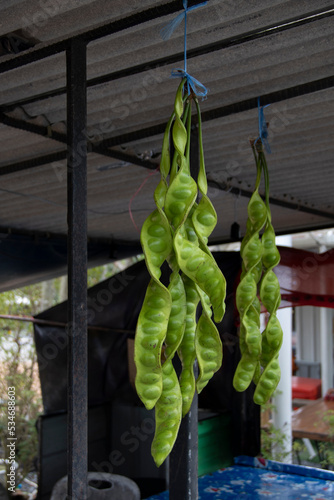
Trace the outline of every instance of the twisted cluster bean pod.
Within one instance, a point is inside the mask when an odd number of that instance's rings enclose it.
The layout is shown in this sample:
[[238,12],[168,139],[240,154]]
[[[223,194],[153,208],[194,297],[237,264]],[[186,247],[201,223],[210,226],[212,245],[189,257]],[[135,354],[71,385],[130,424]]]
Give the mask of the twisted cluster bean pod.
[[240,344],[242,357],[238,365],[234,376],[233,383],[236,390],[241,391],[245,390],[251,382],[255,374],[260,357],[261,351],[260,312],[260,305],[257,296],[257,285],[260,279],[261,275],[262,266],[261,262],[263,250],[259,234],[266,221],[267,215],[266,205],[261,198],[258,191],[261,178],[261,167],[257,161],[257,176],[254,193],[252,195],[248,204],[248,217],[246,234],[242,242],[240,251],[243,263],[243,267],[239,285],[238,284],[236,295],[236,302],[240,317]]
[[[156,404],[155,412],[156,416],[156,428],[151,451],[157,466],[161,465],[171,450],[176,439],[182,415],[182,395],[178,379],[172,363],[172,359],[183,338],[187,308],[185,291],[182,279],[179,273],[178,263],[174,253],[169,258],[170,265],[173,270],[169,288],[172,298],[172,304],[165,344],[165,360],[162,370],[162,393]],[[177,93],[174,106],[175,120],[172,133],[175,150],[171,174],[171,183],[166,195],[165,204],[165,212],[172,232],[184,223],[195,199],[197,192],[196,182],[190,177],[189,156],[189,146],[186,148],[190,134],[191,115],[188,102],[183,114],[184,101],[182,95],[182,86],[180,86]]]
[[[279,253],[275,244],[275,235],[271,220],[271,215],[269,203],[269,180],[268,169],[261,141],[257,141],[256,150],[253,142],[252,146],[257,168],[257,176],[255,189],[248,206],[248,217],[246,233],[241,245],[242,271],[236,297],[237,306],[240,316],[240,347],[242,356],[235,373],[233,384],[237,391],[245,391],[253,379],[256,385],[254,400],[257,404],[264,404],[270,397],[277,386],[280,376],[280,371],[278,361],[278,355],[282,342],[282,331],[276,313],[280,300],[280,289],[278,281],[273,269],[279,262]],[[266,329],[261,336],[260,327],[260,317],[261,305],[257,295],[257,287],[260,280],[260,299],[270,315]],[[262,170],[265,178],[265,204],[258,192]],[[260,231],[265,227],[264,232],[260,240]]]
[[196,235],[189,236],[185,232],[184,227],[179,226],[175,233],[173,242],[175,251],[180,268],[190,279],[197,283],[201,290],[208,296],[214,312],[214,318],[216,322],[220,322],[224,316],[225,308],[226,282],[224,277],[207,246],[207,240],[215,226],[217,221],[216,213],[207,195],[207,184],[204,161],[201,128],[201,119],[197,100],[196,102],[198,114],[199,130],[200,166],[198,178],[198,185],[201,196],[201,200],[199,204],[195,204],[191,219]]
[[[207,246],[207,240],[217,222],[217,218],[214,208],[206,195],[207,188],[201,130],[201,120],[198,103],[196,99],[196,105],[198,113],[199,133],[200,165],[198,179],[199,190],[202,196],[198,206],[191,196],[192,192],[190,178],[189,156],[190,138],[190,112],[188,116],[187,150],[184,159],[180,153],[179,141],[175,141],[174,128],[173,133],[174,144],[180,167],[173,179],[166,195],[166,214],[175,230],[173,244],[178,265],[184,274],[198,286],[198,290],[202,291],[208,296],[209,304],[196,330],[201,340],[195,343],[196,357],[200,357],[203,350],[203,336],[202,332],[204,327],[208,338],[206,344],[215,345],[216,349],[210,351],[211,360],[207,362],[207,367],[210,366],[210,370],[206,369],[205,377],[203,376],[205,363],[201,363],[197,389],[202,390],[213,374],[221,366],[222,356],[222,349],[218,333],[211,319],[211,303],[215,314],[215,321],[221,321],[225,310],[224,302],[226,290],[226,281]],[[177,182],[182,174],[188,175],[185,179],[189,184],[181,204],[175,202],[175,197],[179,197],[179,186]],[[177,133],[182,129],[181,120],[175,122],[178,126]],[[176,118],[182,107],[175,106],[175,112]],[[175,206],[181,207],[183,212],[176,213]],[[185,412],[189,405],[185,405],[183,411]]]
[[182,396],[178,378],[172,363],[173,357],[183,338],[187,308],[185,291],[183,281],[176,267],[171,276],[169,288],[172,300],[172,304],[165,341],[165,348],[164,355],[165,359],[162,369],[162,393],[155,406],[155,414],[156,428],[151,450],[156,464],[159,467],[170,452],[176,440],[182,416]]
[[151,277],[137,324],[135,340],[134,359],[136,366],[136,377],[135,382],[137,393],[147,409],[152,409],[162,393],[162,378],[161,355],[162,346],[165,339],[172,303],[169,290],[160,282],[161,268],[164,261],[172,255],[172,234],[168,220],[163,210],[164,202],[168,186],[166,178],[169,173],[170,164],[169,157],[169,134],[174,116],[174,112],[168,122],[164,136],[163,145],[163,154],[160,168],[161,178],[154,194],[155,203],[157,207],[144,222],[141,232],[141,243],[145,257],[146,265]]
[[[208,239],[217,222],[216,212],[207,196],[207,185],[204,162],[199,107],[196,101],[199,119],[200,171],[197,182],[192,178],[190,170],[191,103],[194,95],[184,95],[185,81],[183,79],[176,93],[174,108],[164,135],[160,168],[161,178],[154,194],[157,209],[145,220],[141,233],[141,241],[151,279],[138,320],[135,342],[136,388],[139,396],[148,409],[155,407],[156,428],[151,451],[157,466],[161,465],[170,452],[176,439],[181,419],[190,409],[196,386],[199,393],[222,363],[222,347],[218,332],[211,318],[213,308],[215,320],[220,322],[225,310],[225,280],[207,246]],[[162,264],[166,259],[172,271],[168,288],[160,282]],[[179,380],[173,366],[173,357],[177,351],[183,365]],[[203,311],[196,327],[196,310],[200,299]],[[193,367],[197,356],[199,365],[199,375],[196,382]],[[171,133],[175,152],[171,163],[169,147]],[[201,196],[200,203],[196,203],[199,188]]]
[[199,375],[196,384],[197,392],[200,393],[216,371],[220,368],[222,361],[222,345],[218,331],[211,318],[212,313],[211,310],[209,297],[198,287],[197,288],[198,294],[200,298],[202,306],[202,313],[197,325],[195,337],[195,341],[196,353],[198,361],[199,371]]
[[184,284],[186,299],[186,303],[187,307],[185,323],[185,329],[183,338],[178,350],[178,354],[182,364],[182,371],[180,377],[180,385],[182,397],[182,415],[185,416],[190,409],[195,392],[196,382],[193,368],[196,357],[195,341],[196,323],[196,316],[197,306],[199,302],[199,296],[197,292],[196,284],[185,275],[183,273],[182,277]]
[[262,278],[260,289],[260,297],[263,304],[269,314],[269,319],[263,335],[263,353],[261,361],[263,371],[259,378],[254,395],[254,401],[258,404],[264,404],[271,396],[275,390],[279,382],[281,373],[278,358],[283,339],[283,332],[276,313],[281,301],[280,286],[277,277],[272,269],[279,264],[280,258],[279,252],[275,243],[275,234],[271,219],[271,214],[269,202],[269,178],[268,169],[262,145],[261,142],[258,146],[258,156],[262,164],[264,170],[266,198],[267,218],[266,227],[262,237],[264,274]]

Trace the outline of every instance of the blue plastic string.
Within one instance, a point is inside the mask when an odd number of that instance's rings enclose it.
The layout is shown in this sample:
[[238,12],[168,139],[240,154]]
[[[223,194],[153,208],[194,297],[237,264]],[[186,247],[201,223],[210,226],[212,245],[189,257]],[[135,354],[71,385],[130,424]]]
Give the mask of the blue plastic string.
[[190,75],[185,71],[180,68],[177,68],[172,70],[171,77],[174,78],[178,78],[178,77],[187,79],[188,93],[190,93],[190,89],[197,97],[201,97],[204,98],[207,96],[208,90],[204,85],[195,78]]
[[[187,70],[187,56],[186,58],[187,52],[187,0],[183,0],[184,12],[185,25],[184,28],[184,71],[186,74]],[[189,85],[187,81],[188,87],[188,94],[189,92]]]
[[263,106],[260,105],[260,97],[258,97],[258,117],[259,131],[259,135],[255,142],[256,143],[260,138],[264,145],[266,152],[270,154],[271,153],[271,149],[268,140],[268,136],[269,136],[267,124],[264,114],[264,108],[266,108],[270,104]]
[[197,97],[201,97],[204,99],[207,95],[208,89],[196,79],[187,73],[187,13],[198,8],[206,5],[208,3],[206,1],[200,4],[195,5],[189,8],[187,0],[183,0],[184,11],[166,25],[160,32],[161,35],[164,40],[168,40],[171,36],[174,31],[184,18],[185,23],[184,32],[184,69],[177,68],[172,70],[171,77],[173,78],[182,77],[187,79],[187,85],[188,93],[193,92]]
[[179,15],[168,23],[165,27],[161,29],[160,34],[163,39],[163,40],[167,41],[171,36],[176,28],[177,28],[184,18],[186,18],[187,13],[206,5],[207,3],[206,1],[200,4],[198,4],[188,8],[187,4],[187,0],[183,0],[183,5],[185,10],[179,14]]

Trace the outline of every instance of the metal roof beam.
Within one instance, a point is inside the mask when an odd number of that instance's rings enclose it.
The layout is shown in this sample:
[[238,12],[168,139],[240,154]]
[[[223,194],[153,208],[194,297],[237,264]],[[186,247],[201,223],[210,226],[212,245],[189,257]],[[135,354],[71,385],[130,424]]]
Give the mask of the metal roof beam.
[[[183,10],[182,3],[178,0],[173,0],[171,2],[156,6],[115,21],[103,23],[89,30],[81,30],[69,37],[56,40],[50,43],[41,43],[32,48],[13,56],[3,57],[0,63],[0,73],[6,72],[56,54],[65,51],[73,40],[80,39],[88,43],[95,40],[99,39],[152,20]],[[202,2],[200,0],[190,0],[189,5],[195,5]]]
[[[164,122],[146,128],[123,134],[100,141],[98,145],[91,143],[88,144],[88,152],[94,152],[98,154],[134,164],[149,169],[157,169],[157,164],[148,160],[142,160],[136,156],[130,155],[121,151],[110,150],[109,148],[151,137],[164,133],[167,124]],[[334,87],[334,76],[331,76],[303,84],[262,95],[261,100],[261,105],[271,104]],[[66,144],[66,135],[52,130],[48,127],[34,124],[7,115],[0,110],[0,122],[8,126],[29,132],[37,134],[46,138],[50,138]],[[257,96],[249,99],[234,103],[210,110],[206,111],[202,113],[202,122],[210,121],[216,119],[257,108],[258,105]],[[5,166],[0,168],[0,176],[9,173],[35,167],[65,158],[65,152],[58,152]],[[196,121],[197,115],[192,118]]]
[[4,166],[0,166],[0,176],[10,174],[12,173],[26,170],[40,166],[52,163],[53,162],[62,160],[66,159],[67,155],[67,151],[65,149],[64,151],[56,152],[29,159],[9,164]]
[[[261,105],[272,104],[300,96],[309,94],[334,87],[334,76],[332,76],[302,84],[270,93],[261,95]],[[113,147],[125,144],[147,138],[164,133],[166,123],[165,122],[142,129],[105,139],[99,143],[101,147]],[[254,97],[238,102],[234,103],[210,110],[202,112],[202,122],[209,121],[238,113],[258,108],[258,97]],[[196,121],[197,115],[194,115],[192,119]]]
[[[55,135],[48,136],[48,127],[28,123],[23,120],[19,120],[0,113],[0,121],[9,126],[11,126],[66,143],[66,135],[57,132]],[[150,160],[142,160],[135,156],[124,153],[120,151],[114,151],[104,147],[88,144],[88,151],[118,159],[146,168],[153,170],[157,169],[158,165]],[[285,201],[270,197],[270,203],[291,210],[298,210],[305,213],[333,220],[334,222],[334,214],[296,203]],[[248,198],[252,195],[251,191],[244,190],[226,183],[221,183],[208,179],[209,186],[222,191],[226,191]],[[24,169],[22,164],[18,163],[0,168],[0,176],[8,173],[8,168],[12,172],[15,164],[18,170]],[[26,168],[32,168],[40,164],[37,158],[26,161]]]
[[[270,204],[282,207],[283,208],[310,214],[312,215],[330,219],[334,221],[334,213],[332,213],[316,209],[317,208],[310,207],[296,203],[286,201],[271,197],[269,197]],[[244,190],[226,183],[212,180],[208,178],[208,185],[213,188],[232,193],[233,194],[244,197],[249,198],[253,195],[253,191]]]
[[[276,33],[284,31],[317,21],[325,18],[334,16],[334,5],[325,10],[321,9],[304,14],[302,18],[297,17],[283,21],[277,25],[276,23],[255,30],[199,47],[187,51],[187,58],[189,59],[245,43],[258,39],[266,37]],[[98,77],[92,78],[87,81],[87,87],[92,87],[109,82],[134,75],[182,61],[184,57],[184,53],[180,52],[153,61],[140,64],[104,75]],[[1,111],[10,111],[16,107],[40,101],[52,97],[66,94],[66,87],[60,88],[5,104],[0,107]],[[0,73],[1,71],[1,62],[0,64]]]
[[[54,131],[50,131],[50,127],[30,123],[20,119],[14,118],[0,112],[0,122],[8,126],[29,132],[50,139],[66,144],[67,140],[66,134]],[[126,152],[112,150],[102,145],[98,145],[88,142],[88,153],[95,153],[107,157],[123,161],[142,167],[150,169],[156,169],[159,165],[149,160],[144,160],[136,156],[127,154]],[[50,163],[61,160],[66,158],[66,151],[65,151],[50,153],[50,154],[15,163],[0,167],[0,176]]]
[[[166,126],[165,122],[146,128],[123,134],[99,141],[99,145],[89,144],[89,151],[125,161],[131,162],[137,165],[147,168],[152,168],[153,162],[146,163],[147,161],[119,151],[112,151],[108,148],[121,145],[162,134],[163,134]],[[271,104],[297,97],[328,89],[334,87],[334,75],[270,93],[261,95],[261,105]],[[66,135],[52,130],[50,135],[50,127],[38,125],[11,117],[0,111],[0,122],[6,125],[40,135],[46,138],[51,138],[66,144]],[[216,119],[257,108],[257,97],[253,97],[248,99],[203,112],[202,115],[202,122],[210,121]],[[0,168],[0,175],[2,175],[2,168]],[[193,115],[195,121],[197,115]],[[43,163],[35,164],[37,166]],[[28,161],[34,162],[33,159]],[[38,162],[38,158],[34,160]],[[7,173],[4,169],[3,173]]]

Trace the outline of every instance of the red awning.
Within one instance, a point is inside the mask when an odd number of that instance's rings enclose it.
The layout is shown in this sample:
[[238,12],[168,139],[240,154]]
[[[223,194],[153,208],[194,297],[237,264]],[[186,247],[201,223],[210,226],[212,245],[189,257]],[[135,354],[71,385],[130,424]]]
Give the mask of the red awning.
[[297,306],[307,305],[334,308],[334,249],[320,254],[292,248],[283,247],[279,247],[281,258],[280,264],[275,268],[275,272],[279,280],[281,289],[282,301],[280,307]]

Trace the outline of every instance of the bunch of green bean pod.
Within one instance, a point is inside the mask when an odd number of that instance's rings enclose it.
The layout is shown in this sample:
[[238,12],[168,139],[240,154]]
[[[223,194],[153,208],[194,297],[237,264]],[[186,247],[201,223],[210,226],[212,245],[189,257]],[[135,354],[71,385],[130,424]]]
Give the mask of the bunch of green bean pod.
[[[138,320],[135,339],[136,388],[139,396],[148,409],[155,407],[156,427],[152,447],[152,454],[157,466],[161,465],[170,452],[176,439],[181,419],[190,409],[196,388],[199,393],[222,364],[222,346],[217,329],[211,318],[213,312],[215,321],[221,321],[225,310],[226,282],[207,245],[208,239],[217,222],[216,213],[207,195],[207,183],[204,162],[199,105],[195,97],[185,93],[185,79],[179,86],[175,97],[174,110],[167,125],[164,136],[160,168],[161,178],[154,194],[156,208],[143,224],[141,235],[141,242],[151,279]],[[192,178],[190,170],[191,100],[195,100],[198,115],[200,159],[200,168],[197,182]],[[167,261],[172,271],[168,288],[160,281],[162,264]],[[179,379],[174,369],[173,361],[176,351],[181,361],[182,369]],[[199,366],[199,373],[197,381],[194,372],[194,364],[197,357]],[[202,314],[197,324],[197,307],[201,300]],[[171,134],[174,147],[174,154],[172,159],[169,148]],[[196,202],[199,193],[201,198]]]
[[261,352],[260,311],[260,305],[257,296],[257,285],[260,279],[262,271],[262,246],[259,234],[266,221],[267,215],[266,205],[261,198],[258,191],[261,178],[261,168],[259,163],[257,163],[257,177],[254,192],[248,204],[248,212],[247,229],[246,234],[242,242],[240,251],[242,259],[242,272],[239,285],[236,292],[236,302],[240,317],[240,335],[241,359],[238,365],[234,376],[233,383],[236,390],[241,391],[245,390],[250,384],[255,374],[258,364]]
[[[278,281],[273,269],[279,262],[280,258],[278,250],[275,244],[275,233],[271,221],[271,213],[269,203],[269,174],[262,143],[258,140],[256,146],[252,144],[257,170],[257,177],[254,192],[248,205],[248,216],[246,233],[241,245],[242,271],[239,284],[237,289],[236,300],[240,318],[240,342],[241,358],[235,373],[233,383],[236,390],[241,391],[247,389],[253,379],[256,385],[254,400],[257,404],[263,404],[269,399],[276,388],[280,378],[280,371],[278,361],[278,355],[282,342],[282,330],[276,315],[280,300],[280,289]],[[260,327],[261,302],[268,312],[270,316],[267,326],[261,336]],[[261,179],[262,171],[265,179],[265,203],[261,198],[258,191]],[[260,284],[260,301],[258,297],[258,287],[259,282]],[[265,230],[260,238],[260,233],[264,226]]]
[[267,214],[267,220],[265,230],[262,237],[263,252],[263,256],[262,260],[264,269],[264,274],[261,281],[260,292],[260,298],[269,315],[269,319],[262,336],[262,350],[261,363],[263,371],[259,378],[254,395],[254,401],[258,404],[264,404],[271,396],[275,390],[279,382],[281,373],[278,358],[283,339],[283,332],[276,313],[281,301],[280,288],[277,276],[272,269],[279,264],[280,258],[279,252],[275,243],[275,234],[271,219],[271,212],[269,202],[269,174],[265,156],[261,142],[257,147],[258,153],[258,157],[264,170]]

